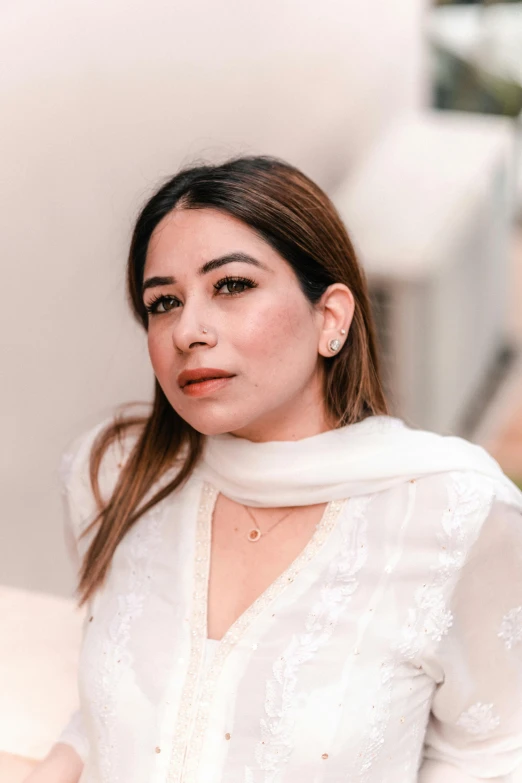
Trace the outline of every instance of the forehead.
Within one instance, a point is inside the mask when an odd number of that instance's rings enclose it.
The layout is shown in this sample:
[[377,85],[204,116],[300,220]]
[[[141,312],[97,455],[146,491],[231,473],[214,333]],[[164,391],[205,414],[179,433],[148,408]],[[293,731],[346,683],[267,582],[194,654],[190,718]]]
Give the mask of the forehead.
[[154,230],[149,243],[145,265],[148,272],[160,265],[179,266],[194,266],[229,252],[243,250],[255,256],[262,256],[265,261],[276,263],[280,258],[267,242],[248,226],[232,216],[214,209],[205,209],[189,210],[173,210],[163,218]]

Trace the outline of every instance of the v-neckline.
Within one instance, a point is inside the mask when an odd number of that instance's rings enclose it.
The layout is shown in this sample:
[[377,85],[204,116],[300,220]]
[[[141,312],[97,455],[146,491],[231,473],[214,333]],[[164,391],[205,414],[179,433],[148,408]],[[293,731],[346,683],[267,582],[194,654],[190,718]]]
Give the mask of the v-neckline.
[[[208,640],[208,593],[210,570],[212,521],[219,490],[207,481],[203,481],[200,491],[196,522],[192,603],[192,615],[190,621],[190,657],[181,699],[178,718],[178,730],[174,738],[168,778],[171,783],[179,783],[183,780],[194,780],[201,754],[210,707],[219,676],[229,653],[243,637],[254,621],[272,601],[282,594],[295,579],[301,570],[314,558],[330,536],[347,499],[329,501],[312,535],[301,552],[292,562],[234,622],[220,640]],[[187,752],[188,735],[193,732],[194,738]],[[210,644],[213,648],[210,657],[206,655]]]
[[[274,598],[282,593],[287,585],[292,582],[307,562],[310,562],[326,540],[333,529],[345,500],[327,501],[321,517],[308,541],[302,550],[279,576],[269,584],[261,594],[243,611],[219,640],[209,640],[219,646],[223,645],[232,646],[237,643],[257,616],[265,609]],[[194,584],[194,601],[195,617],[204,617],[203,629],[204,637],[208,641],[208,614],[211,555],[212,522],[219,493],[218,489],[208,482],[204,482],[201,490],[196,533],[196,564]]]

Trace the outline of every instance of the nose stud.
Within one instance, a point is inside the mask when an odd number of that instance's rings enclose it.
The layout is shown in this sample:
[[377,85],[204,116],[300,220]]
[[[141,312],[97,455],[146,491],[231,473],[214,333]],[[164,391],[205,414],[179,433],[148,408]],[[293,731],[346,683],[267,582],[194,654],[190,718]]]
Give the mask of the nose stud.
[[202,328],[202,332],[206,334],[208,332],[207,328]]

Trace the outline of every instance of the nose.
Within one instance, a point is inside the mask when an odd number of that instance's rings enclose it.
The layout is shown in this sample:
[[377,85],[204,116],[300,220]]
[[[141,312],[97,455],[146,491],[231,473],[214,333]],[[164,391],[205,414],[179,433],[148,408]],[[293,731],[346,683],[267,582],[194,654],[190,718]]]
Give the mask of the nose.
[[[217,339],[214,331],[205,319],[205,315],[206,311],[194,301],[184,303],[180,316],[176,321],[172,328],[172,336],[173,344],[176,350],[181,353],[186,353],[199,346],[207,346],[211,347],[216,344]],[[208,330],[205,334],[203,328]]]

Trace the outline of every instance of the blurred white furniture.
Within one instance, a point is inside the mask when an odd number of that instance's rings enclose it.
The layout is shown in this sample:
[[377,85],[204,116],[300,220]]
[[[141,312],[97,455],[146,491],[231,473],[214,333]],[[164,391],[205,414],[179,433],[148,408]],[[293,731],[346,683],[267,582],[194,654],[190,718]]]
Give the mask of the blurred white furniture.
[[83,613],[77,610],[73,601],[56,596],[0,586],[1,645],[0,650],[0,752],[38,759],[44,757],[66,723],[77,703],[77,661],[80,644]]
[[379,331],[384,350],[389,388],[396,411],[416,426],[458,432],[478,390],[485,381],[498,353],[505,347],[508,243],[513,200],[513,127],[510,120],[498,117],[435,111],[409,115],[391,127],[332,198],[347,225],[367,273],[376,308]]

